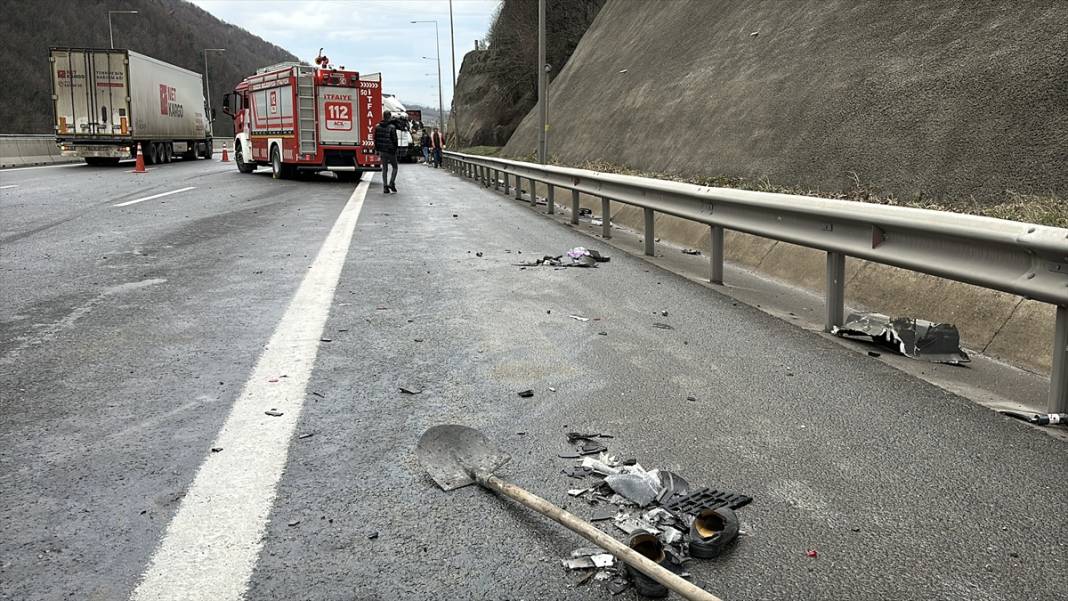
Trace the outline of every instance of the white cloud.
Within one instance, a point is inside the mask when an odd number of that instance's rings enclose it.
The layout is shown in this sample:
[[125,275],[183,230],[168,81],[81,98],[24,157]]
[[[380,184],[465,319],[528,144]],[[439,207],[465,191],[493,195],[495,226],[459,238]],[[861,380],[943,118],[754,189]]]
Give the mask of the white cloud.
[[[437,106],[437,63],[420,60],[421,56],[436,57],[434,46],[434,28],[432,24],[411,24],[410,20],[438,20],[444,101],[446,107],[451,103],[452,89],[451,83],[452,71],[450,47],[449,4],[448,0],[190,0],[195,4],[223,20],[238,26],[288,50],[304,60],[311,61],[321,46],[333,63],[366,72],[382,72],[386,91],[395,94],[404,102]],[[474,40],[484,38],[500,0],[452,0],[457,71],[464,55],[473,48]]]

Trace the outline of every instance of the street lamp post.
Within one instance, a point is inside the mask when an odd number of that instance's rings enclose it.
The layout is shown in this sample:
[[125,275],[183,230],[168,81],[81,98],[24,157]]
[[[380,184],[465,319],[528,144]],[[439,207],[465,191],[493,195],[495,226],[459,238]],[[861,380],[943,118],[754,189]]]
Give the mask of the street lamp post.
[[440,48],[438,30],[438,21],[434,20],[412,20],[411,24],[428,23],[433,23],[435,27],[435,39],[436,59],[423,58],[427,60],[436,60],[437,63],[439,96],[439,118],[442,131],[447,140],[447,129],[446,120],[444,116],[442,90],[441,70],[440,59]]
[[110,43],[110,48],[113,49],[115,48],[114,43],[112,23],[112,19],[111,18],[113,14],[138,14],[138,10],[107,10],[108,16],[109,33]]
[[226,51],[226,49],[216,48],[203,48],[204,62],[204,74],[207,108],[207,116],[213,130],[214,117],[212,114],[211,102],[210,85],[208,71],[207,52],[217,52],[221,53]]
[[452,92],[451,96],[453,99],[451,109],[452,114],[450,116],[454,119],[454,123],[457,134],[456,145],[459,149],[459,134],[460,130],[458,118],[454,109],[455,101],[456,79],[455,43],[453,17],[452,0],[449,0],[450,43],[452,72],[451,87]]
[[547,89],[546,36],[546,0],[539,0],[538,11],[538,100],[540,125],[538,143],[538,159],[540,164],[544,164],[548,161],[547,152]]

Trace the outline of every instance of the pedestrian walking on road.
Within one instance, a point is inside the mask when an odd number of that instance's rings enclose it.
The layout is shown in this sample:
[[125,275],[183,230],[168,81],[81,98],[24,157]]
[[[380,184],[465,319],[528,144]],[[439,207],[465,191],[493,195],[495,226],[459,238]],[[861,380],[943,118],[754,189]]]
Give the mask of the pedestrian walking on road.
[[[398,139],[396,126],[391,122],[391,115],[389,111],[385,111],[381,121],[374,129],[374,140],[375,150],[380,157],[382,169],[383,194],[397,193],[395,182],[399,165],[397,154],[398,148]],[[392,176],[390,176],[390,166],[392,166]]]
[[429,165],[430,163],[430,146],[431,142],[429,133],[425,130],[423,130],[421,135],[420,142],[422,152],[424,159],[424,164]]
[[442,152],[445,147],[445,140],[438,128],[434,128],[433,132],[431,135],[430,147],[433,153],[434,164],[435,168],[439,168],[442,162]]

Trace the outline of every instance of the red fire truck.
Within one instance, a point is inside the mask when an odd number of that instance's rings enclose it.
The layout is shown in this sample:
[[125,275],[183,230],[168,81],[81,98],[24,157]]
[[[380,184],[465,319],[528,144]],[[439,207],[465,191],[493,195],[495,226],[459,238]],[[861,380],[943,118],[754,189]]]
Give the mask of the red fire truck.
[[290,177],[300,172],[334,171],[340,179],[355,180],[362,171],[378,171],[382,168],[373,146],[373,129],[381,118],[382,89],[380,75],[361,76],[358,72],[333,68],[323,60],[320,67],[289,63],[283,63],[260,69],[236,86],[235,91],[224,96],[223,111],[234,118],[234,152],[236,165],[242,173],[251,173],[258,166],[271,166],[274,178]]

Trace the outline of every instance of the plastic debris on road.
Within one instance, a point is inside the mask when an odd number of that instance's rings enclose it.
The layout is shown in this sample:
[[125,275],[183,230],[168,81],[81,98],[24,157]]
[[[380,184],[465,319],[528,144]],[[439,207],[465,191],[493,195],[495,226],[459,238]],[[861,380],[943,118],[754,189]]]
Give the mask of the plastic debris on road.
[[[685,577],[690,577],[683,565],[690,560],[691,537],[704,535],[694,534],[691,525],[701,512],[706,510],[739,509],[753,500],[749,496],[702,487],[696,487],[675,472],[656,469],[647,470],[634,459],[621,459],[609,453],[603,439],[612,437],[601,432],[567,432],[567,442],[575,448],[575,453],[561,453],[559,457],[575,460],[576,464],[567,466],[561,470],[576,486],[566,491],[575,502],[585,502],[590,508],[578,514],[589,516],[589,522],[617,538],[643,533],[654,535],[663,545],[666,556],[665,566]],[[591,581],[604,581],[607,589],[612,595],[619,594],[631,585],[631,576],[623,563],[618,561],[604,567],[598,566],[593,558],[605,552],[592,548],[581,548],[560,561],[568,570],[590,570],[577,584],[581,585]],[[605,447],[595,455],[580,455],[586,445]],[[736,539],[727,539],[726,548],[736,543]]]
[[960,338],[958,329],[952,324],[935,323],[925,320],[906,317],[891,318],[885,315],[876,313],[850,314],[844,325],[834,327],[831,333],[840,336],[869,336],[872,340],[895,350],[906,357],[940,363],[959,364],[970,362],[970,358],[964,350],[960,348]]

